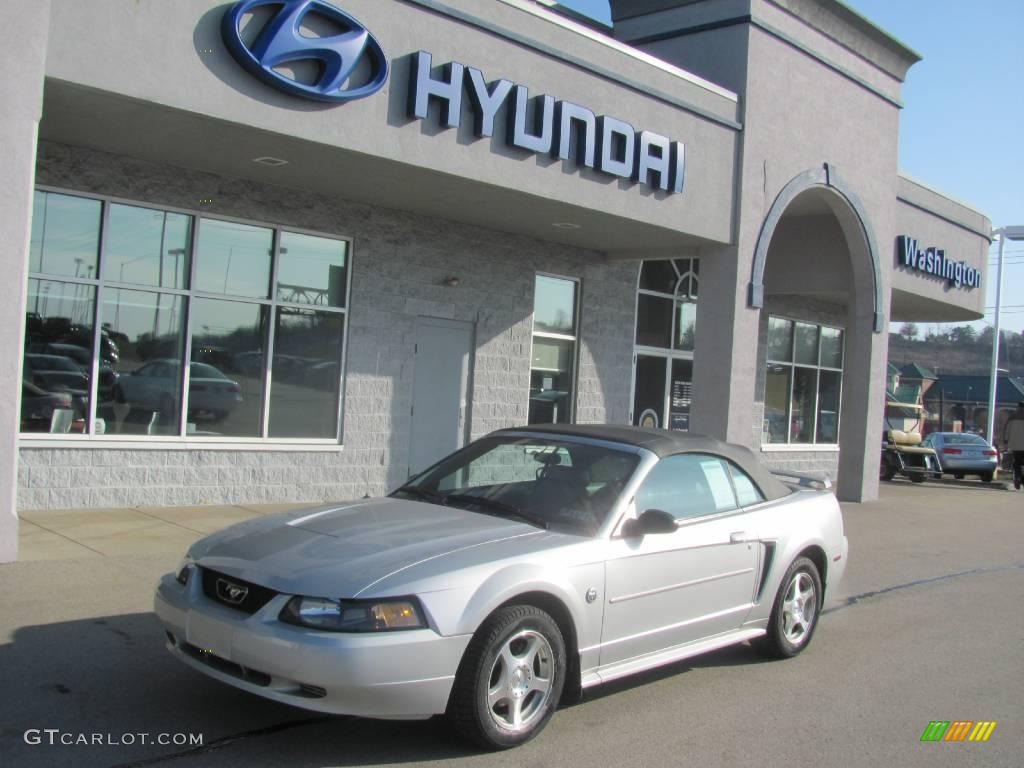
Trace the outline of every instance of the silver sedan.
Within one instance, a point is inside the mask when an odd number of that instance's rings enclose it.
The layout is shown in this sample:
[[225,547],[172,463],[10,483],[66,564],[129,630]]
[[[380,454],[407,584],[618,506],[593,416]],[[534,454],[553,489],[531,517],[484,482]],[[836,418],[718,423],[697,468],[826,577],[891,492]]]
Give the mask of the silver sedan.
[[934,449],[939,459],[941,473],[953,474],[955,478],[961,479],[968,474],[975,474],[984,482],[991,482],[997,472],[999,452],[983,438],[972,433],[932,432],[926,438],[921,445]]
[[538,734],[562,702],[605,682],[732,644],[750,641],[772,657],[792,657],[804,650],[813,636],[825,597],[842,578],[848,554],[839,505],[831,491],[785,484],[765,470],[749,450],[698,436],[630,427],[554,426],[496,431],[436,464],[386,498],[330,505],[247,521],[195,543],[177,571],[164,577],[156,590],[155,609],[166,630],[169,651],[211,677],[259,695],[307,709],[380,718],[415,719],[447,712],[461,734],[488,749],[514,747]]

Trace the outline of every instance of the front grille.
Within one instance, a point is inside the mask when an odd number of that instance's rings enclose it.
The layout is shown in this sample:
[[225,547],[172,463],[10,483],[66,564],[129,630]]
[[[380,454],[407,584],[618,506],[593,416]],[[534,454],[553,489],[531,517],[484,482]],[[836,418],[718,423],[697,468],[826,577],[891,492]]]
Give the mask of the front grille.
[[189,643],[185,642],[180,645],[182,652],[206,665],[221,672],[255,685],[264,687],[269,686],[271,679],[270,674],[247,668],[218,656],[208,651],[204,651]]
[[228,607],[250,615],[259,610],[269,602],[277,593],[272,590],[210,569],[202,568],[202,587],[204,595],[211,600]]

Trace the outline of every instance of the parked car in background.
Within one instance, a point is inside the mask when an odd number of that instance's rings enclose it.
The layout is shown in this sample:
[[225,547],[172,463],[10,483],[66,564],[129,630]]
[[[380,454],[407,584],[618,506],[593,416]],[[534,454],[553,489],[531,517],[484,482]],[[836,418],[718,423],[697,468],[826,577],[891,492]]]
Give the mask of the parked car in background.
[[48,391],[37,386],[29,381],[23,381],[21,404],[21,430],[27,432],[45,432],[50,431],[54,410],[74,410],[71,393],[64,391]]
[[40,389],[49,392],[63,392],[69,395],[77,418],[83,417],[88,410],[89,378],[79,365],[69,358],[57,355],[28,353],[24,356],[23,371],[23,378]]
[[[556,425],[499,430],[454,453],[384,498],[329,504],[243,522],[200,540],[157,586],[154,608],[167,633],[167,648],[181,661],[222,682],[273,700],[316,711],[390,719],[423,719],[446,712],[463,736],[489,749],[515,747],[541,732],[561,700],[575,699],[584,689],[736,643],[752,641],[769,656],[791,658],[809,646],[825,602],[844,574],[849,551],[839,504],[830,490],[782,483],[747,449],[691,434],[624,426]],[[807,670],[791,669],[791,686],[813,690]]]
[[976,475],[984,482],[991,482],[997,469],[999,454],[995,447],[978,435],[971,433],[941,432],[933,432],[926,437],[922,444],[935,450],[940,466],[940,474],[951,474],[957,479],[963,479],[967,474]]
[[[92,354],[89,349],[73,344],[45,342],[37,342],[29,345],[28,352],[65,357],[75,362],[88,377],[91,373],[92,363]],[[101,402],[109,400],[112,394],[118,375],[106,361],[101,361],[99,367],[99,394]]]
[[[133,408],[171,414],[177,409],[181,390],[181,362],[174,359],[160,359],[150,361],[129,374],[120,376],[115,388],[115,402],[128,404]],[[188,410],[189,418],[204,416],[217,421],[224,420],[243,400],[241,386],[213,366],[205,363],[191,362],[189,373],[189,393]]]

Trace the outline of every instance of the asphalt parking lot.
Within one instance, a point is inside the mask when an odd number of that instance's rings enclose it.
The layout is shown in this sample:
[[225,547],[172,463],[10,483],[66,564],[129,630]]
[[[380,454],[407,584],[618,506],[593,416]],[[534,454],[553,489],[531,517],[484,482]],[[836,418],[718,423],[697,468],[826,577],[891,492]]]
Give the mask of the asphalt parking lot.
[[[844,506],[851,551],[846,580],[831,603],[810,649],[794,660],[767,662],[742,645],[591,692],[582,704],[562,709],[538,739],[512,752],[489,754],[466,748],[440,720],[404,723],[326,717],[266,701],[212,681],[176,662],[163,648],[163,634],[151,612],[151,591],[158,576],[174,567],[181,555],[175,538],[140,555],[112,547],[111,554],[28,561],[0,566],[0,680],[0,763],[16,766],[322,766],[326,765],[617,766],[847,765],[852,766],[1021,766],[1024,753],[1024,613],[1024,494],[972,483],[915,485],[899,480],[883,485],[881,502]],[[932,720],[997,721],[987,743],[921,743],[921,734]],[[201,736],[203,745],[172,742]]]

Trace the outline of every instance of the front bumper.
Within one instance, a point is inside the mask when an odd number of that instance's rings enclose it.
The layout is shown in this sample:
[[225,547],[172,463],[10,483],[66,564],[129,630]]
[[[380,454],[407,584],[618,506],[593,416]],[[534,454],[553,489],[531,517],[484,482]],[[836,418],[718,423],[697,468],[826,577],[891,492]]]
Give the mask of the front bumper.
[[170,573],[162,578],[155,593],[154,608],[168,635],[167,648],[182,661],[211,677],[263,697],[315,711],[390,719],[423,719],[445,711],[456,671],[471,635],[444,637],[429,629],[366,634],[331,633],[298,627],[281,622],[276,618],[291,595],[277,594],[263,608],[250,615],[220,605],[204,596],[195,570],[184,587]]

